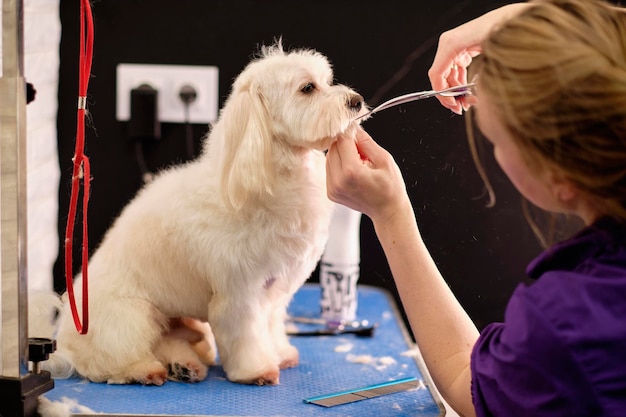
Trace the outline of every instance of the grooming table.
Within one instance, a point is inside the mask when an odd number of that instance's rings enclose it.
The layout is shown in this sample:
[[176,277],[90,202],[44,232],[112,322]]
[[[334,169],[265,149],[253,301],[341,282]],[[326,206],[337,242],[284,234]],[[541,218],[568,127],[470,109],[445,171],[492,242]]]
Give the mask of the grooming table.
[[[72,410],[77,415],[92,415],[84,407],[100,415],[223,416],[291,416],[295,417],[316,416],[373,416],[377,417],[404,416],[444,416],[445,410],[425,368],[418,351],[410,339],[394,301],[385,290],[367,286],[358,286],[358,318],[378,324],[372,337],[364,337],[351,334],[316,336],[292,336],[291,341],[300,351],[300,362],[297,367],[281,371],[280,384],[275,386],[252,386],[236,384],[226,380],[223,370],[220,366],[211,367],[207,379],[199,383],[166,382],[163,386],[115,385],[88,382],[77,378],[65,380],[55,379],[55,388],[43,395],[49,400],[76,403],[83,407]],[[418,378],[419,383],[417,388],[330,407],[304,403],[304,399],[353,390],[410,377]],[[289,308],[290,316],[319,317],[320,288],[318,284],[306,284],[295,296]]]

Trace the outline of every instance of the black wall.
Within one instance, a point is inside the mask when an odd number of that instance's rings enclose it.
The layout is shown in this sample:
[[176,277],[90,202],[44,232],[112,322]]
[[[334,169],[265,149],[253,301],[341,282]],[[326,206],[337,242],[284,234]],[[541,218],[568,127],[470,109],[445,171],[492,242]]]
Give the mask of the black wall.
[[[94,251],[108,226],[141,185],[141,173],[135,159],[134,144],[127,136],[127,123],[115,121],[115,71],[117,63],[141,63],[219,66],[220,106],[228,94],[231,83],[260,43],[269,43],[279,35],[287,47],[312,47],[327,55],[334,65],[336,80],[357,89],[372,106],[398,94],[430,88],[427,74],[440,33],[505,2],[484,0],[448,0],[413,2],[402,0],[320,0],[308,2],[289,0],[242,1],[164,0],[109,0],[92,2],[96,29],[93,67],[88,100],[92,123],[88,130],[86,152],[91,161],[93,181],[89,212],[89,250]],[[452,289],[480,328],[491,321],[500,320],[508,297],[517,283],[525,279],[524,268],[540,249],[523,216],[519,197],[488,154],[485,160],[498,197],[496,208],[486,208],[483,184],[477,174],[467,146],[463,117],[451,114],[433,99],[382,112],[364,124],[365,128],[394,155],[403,172],[425,241]],[[61,169],[59,235],[62,249],[67,214],[76,118],[79,18],[78,1],[61,0],[62,31],[58,128]],[[397,295],[383,254],[367,217],[362,222],[362,258],[360,283],[385,287]],[[154,170],[186,160],[184,124],[163,124],[161,141],[145,148],[147,164]],[[61,255],[55,267],[55,288],[60,291],[65,289]],[[192,126],[197,148],[208,126]],[[75,270],[79,269],[79,254],[75,254]]]

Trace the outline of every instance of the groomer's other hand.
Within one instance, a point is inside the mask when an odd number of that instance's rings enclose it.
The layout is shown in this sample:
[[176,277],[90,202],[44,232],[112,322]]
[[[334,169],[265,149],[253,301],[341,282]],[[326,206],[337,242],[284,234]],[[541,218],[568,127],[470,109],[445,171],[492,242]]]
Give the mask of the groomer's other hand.
[[[428,74],[433,89],[438,90],[461,85],[467,83],[467,69],[473,58],[482,52],[481,43],[497,25],[506,21],[531,5],[527,3],[517,3],[503,6],[455,28],[445,32],[440,35],[438,46],[434,60]],[[442,105],[455,113],[460,114],[471,105],[470,99],[436,96]]]
[[340,135],[328,151],[326,164],[327,178],[327,190],[329,198],[334,201],[366,214],[374,221],[378,219],[383,220],[392,215],[399,208],[408,202],[405,184],[400,171],[391,154],[377,144],[368,133],[359,127],[355,137]]

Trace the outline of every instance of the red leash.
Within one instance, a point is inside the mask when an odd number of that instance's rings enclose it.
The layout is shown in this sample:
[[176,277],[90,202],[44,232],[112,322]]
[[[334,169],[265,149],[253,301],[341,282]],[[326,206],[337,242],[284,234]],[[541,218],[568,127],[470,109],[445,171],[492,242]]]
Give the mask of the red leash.
[[[65,240],[65,267],[66,285],[72,314],[76,328],[80,334],[86,334],[88,330],[88,229],[87,222],[88,204],[90,192],[90,166],[88,157],[84,154],[86,101],[88,86],[91,70],[93,51],[93,40],[94,36],[93,19],[89,0],[80,0],[80,39],[78,109],[76,142],[74,155],[71,193]],[[83,184],[82,216],[83,214],[82,234],[82,324],[79,315],[74,294],[72,265],[73,253],[73,242],[74,228],[79,196],[81,179]]]

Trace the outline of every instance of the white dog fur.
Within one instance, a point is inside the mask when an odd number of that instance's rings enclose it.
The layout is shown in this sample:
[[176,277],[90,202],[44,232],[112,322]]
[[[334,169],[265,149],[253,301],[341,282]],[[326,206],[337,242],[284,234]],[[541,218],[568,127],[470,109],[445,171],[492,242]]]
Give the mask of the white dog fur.
[[[223,368],[230,381],[260,385],[279,383],[280,369],[296,366],[300,355],[285,334],[286,308],[293,295],[314,270],[327,240],[332,204],[326,196],[325,153],[337,134],[355,129],[355,117],[366,112],[362,97],[346,86],[333,83],[333,71],[326,57],[315,51],[303,49],[285,52],[279,42],[265,48],[239,75],[200,156],[192,162],[166,170],[145,186],[121,213],[89,261],[89,332],[82,336],[75,330],[67,299],[60,315],[56,351],[42,366],[56,376],[70,369],[95,382],[162,384],[168,379],[198,381],[206,377],[208,366],[215,362],[216,352],[210,341],[212,329]],[[76,277],[75,292],[80,307],[81,276]]]

